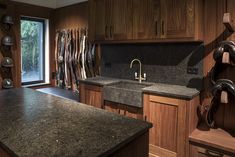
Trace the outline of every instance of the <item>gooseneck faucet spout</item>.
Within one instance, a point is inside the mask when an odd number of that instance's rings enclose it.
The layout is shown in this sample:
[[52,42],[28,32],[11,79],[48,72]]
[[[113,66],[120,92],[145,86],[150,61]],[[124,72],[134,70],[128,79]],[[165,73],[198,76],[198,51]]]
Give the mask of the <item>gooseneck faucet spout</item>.
[[146,80],[146,75],[145,73],[143,78],[142,75],[142,64],[140,60],[138,59],[133,59],[130,64],[130,68],[132,68],[133,64],[135,61],[139,63],[140,67],[139,68],[139,77],[136,75],[135,74],[135,79],[138,79],[141,84],[142,80]]

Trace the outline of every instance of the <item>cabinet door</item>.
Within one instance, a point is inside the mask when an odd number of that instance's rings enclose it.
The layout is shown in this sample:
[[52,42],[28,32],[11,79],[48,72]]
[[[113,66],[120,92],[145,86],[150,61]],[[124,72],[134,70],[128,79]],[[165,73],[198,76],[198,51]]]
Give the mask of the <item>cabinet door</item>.
[[133,3],[133,39],[152,39],[159,38],[160,36],[160,0],[134,0]]
[[109,0],[111,3],[109,15],[111,24],[109,29],[110,37],[113,40],[119,40],[132,39],[132,0]]
[[102,95],[102,87],[92,85],[88,85],[84,84],[81,83],[79,89],[80,89],[79,93],[80,97],[80,102],[85,103],[85,104],[93,106],[98,108],[102,108],[103,104]]
[[157,146],[161,148],[169,150],[173,152],[176,152],[177,146],[177,142],[176,144],[177,138],[177,107],[166,104],[162,104],[157,102],[150,102],[149,105],[149,110],[151,111],[147,117],[147,121],[148,121],[153,123],[153,127],[150,131],[150,144]]
[[215,150],[208,149],[204,147],[200,147],[192,145],[190,145],[190,157],[233,157],[229,155],[222,153],[225,152],[221,150],[217,150],[213,149]]
[[[95,40],[105,40],[107,37],[107,28],[108,30],[107,21],[107,4],[108,4],[107,0],[93,0],[94,2],[93,1],[94,5],[93,3],[94,14],[88,18],[93,18],[92,16],[96,17],[94,18],[95,22],[94,27],[95,31],[94,34]],[[92,29],[93,29],[93,28],[89,28]]]
[[164,38],[183,38],[194,37],[195,18],[194,13],[195,15],[195,7],[194,0],[161,0],[161,18],[162,18],[160,22],[161,32],[161,37]]

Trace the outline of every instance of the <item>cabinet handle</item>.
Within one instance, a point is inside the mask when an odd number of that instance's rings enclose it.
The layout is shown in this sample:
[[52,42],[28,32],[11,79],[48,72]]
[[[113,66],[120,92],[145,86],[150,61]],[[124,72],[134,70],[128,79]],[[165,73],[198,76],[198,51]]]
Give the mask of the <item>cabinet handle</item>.
[[157,37],[158,33],[158,23],[159,22],[155,21],[155,34]]
[[113,32],[113,26],[110,26],[110,38],[112,38]]
[[162,26],[162,34],[163,36],[165,32],[164,27],[164,22],[163,20],[161,24]]
[[205,152],[207,155],[214,157],[223,157],[224,155],[218,152],[217,152],[210,150],[207,149]]
[[108,28],[107,24],[105,27],[105,38],[108,38],[108,34],[107,36],[108,32],[107,34]]

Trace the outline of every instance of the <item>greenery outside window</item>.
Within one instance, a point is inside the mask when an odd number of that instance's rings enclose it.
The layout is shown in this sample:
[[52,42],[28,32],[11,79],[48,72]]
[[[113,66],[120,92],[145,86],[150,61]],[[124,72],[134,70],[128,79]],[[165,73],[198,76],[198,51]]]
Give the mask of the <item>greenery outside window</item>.
[[45,83],[45,20],[41,19],[34,18],[28,17],[21,17],[21,62],[22,60],[21,75],[22,85],[28,85],[32,84]]

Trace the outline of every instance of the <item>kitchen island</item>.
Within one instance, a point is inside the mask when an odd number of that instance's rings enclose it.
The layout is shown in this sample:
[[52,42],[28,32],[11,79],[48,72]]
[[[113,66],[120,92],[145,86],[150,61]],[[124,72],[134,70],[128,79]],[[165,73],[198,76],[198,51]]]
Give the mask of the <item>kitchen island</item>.
[[148,157],[148,132],[152,125],[146,122],[129,118],[115,114],[80,103],[73,101],[60,98],[50,95],[41,93],[31,89],[21,88],[15,89],[0,91],[0,157],[50,157],[86,157],[109,156],[117,157],[122,156]]

